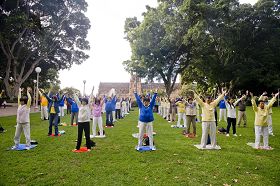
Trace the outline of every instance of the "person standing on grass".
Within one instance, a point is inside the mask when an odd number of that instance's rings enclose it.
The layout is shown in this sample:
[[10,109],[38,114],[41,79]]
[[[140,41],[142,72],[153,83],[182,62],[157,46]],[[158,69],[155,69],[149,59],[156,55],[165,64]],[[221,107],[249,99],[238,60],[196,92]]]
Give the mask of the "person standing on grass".
[[260,99],[258,107],[256,104],[255,98],[253,95],[253,93],[250,93],[253,110],[255,113],[255,123],[254,121],[255,129],[255,147],[256,149],[260,148],[260,140],[261,134],[263,137],[263,145],[264,149],[271,149],[268,144],[269,142],[269,138],[268,123],[267,119],[269,115],[269,111],[273,105],[276,100],[276,98],[279,94],[279,92],[274,95],[274,96],[269,102],[266,106],[264,100],[261,100]]
[[[273,132],[272,121],[272,107],[270,107],[267,118],[268,129],[269,135],[274,136]],[[269,101],[268,99],[267,92],[265,92],[259,97],[259,101],[262,100],[264,101],[265,105],[268,105]]]
[[174,97],[172,100],[171,98],[170,108],[171,106],[170,120],[169,122],[175,122],[176,118],[176,110],[177,108],[176,103]]
[[41,102],[41,120],[48,120],[48,101],[46,97],[44,96],[43,95],[41,91],[40,90],[38,91],[40,96]]
[[71,105],[71,126],[75,125],[74,124],[74,120],[75,118],[75,123],[77,126],[78,122],[78,114],[79,108],[77,104],[72,98],[68,97],[67,96],[67,100],[66,98],[67,102]]
[[54,125],[55,129],[55,136],[59,136],[58,128],[59,112],[59,103],[63,97],[59,100],[57,96],[55,95],[51,96],[53,97],[51,99],[43,90],[43,95],[47,98],[49,105],[48,103],[49,120],[49,129],[48,136],[51,136],[52,134],[52,125]]
[[237,100],[238,106],[238,115],[237,124],[239,128],[240,126],[242,118],[244,122],[244,127],[248,126],[247,125],[247,121],[246,108],[246,95],[244,95],[239,99]]
[[59,103],[59,108],[60,112],[59,115],[60,117],[64,117],[64,103],[66,98],[65,95],[63,95],[60,100],[61,100]]
[[84,130],[85,134],[87,150],[89,151],[91,150],[90,139],[90,119],[91,113],[90,108],[88,104],[88,99],[86,98],[82,98],[80,103],[78,96],[76,95],[74,95],[74,99],[77,104],[79,108],[78,121],[78,135],[76,149],[74,150],[79,150],[81,145],[83,133]]
[[119,97],[116,102],[116,106],[115,107],[116,111],[116,115],[112,117],[116,117],[116,119],[121,119],[121,102]]
[[222,120],[223,118],[226,123],[227,120],[226,112],[227,108],[226,110],[226,105],[224,100],[221,100],[219,103],[219,122],[223,121]]
[[227,137],[231,136],[229,134],[229,132],[232,124],[233,132],[233,136],[237,137],[236,130],[236,106],[238,102],[238,99],[235,103],[233,98],[228,98],[228,100],[225,99],[225,97],[224,97],[224,101],[226,106],[227,112],[227,128],[226,135]]
[[[106,119],[106,126],[114,126],[113,121],[113,117],[112,112],[115,108],[113,107],[115,107],[116,97],[114,89],[111,90],[112,94],[107,98],[105,96],[104,100],[105,98],[105,103]],[[113,98],[111,97],[112,96],[114,96]]]
[[98,124],[100,136],[102,137],[104,136],[103,129],[102,113],[102,109],[104,102],[104,100],[102,100],[99,98],[95,98],[93,104],[92,102],[92,107],[93,123],[92,127],[93,137],[97,136],[96,135],[96,128],[97,124]]
[[202,129],[201,146],[202,148],[206,148],[207,141],[208,137],[208,132],[210,128],[210,135],[211,143],[211,147],[214,148],[216,147],[216,128],[214,112],[215,107],[216,107],[223,98],[226,92],[224,90],[222,93],[216,100],[212,101],[212,98],[209,96],[207,96],[204,103],[197,94],[192,89],[192,91],[197,102],[201,107],[202,111]]
[[141,149],[144,133],[145,127],[149,138],[149,143],[151,150],[156,150],[153,144],[153,120],[154,122],[153,110],[155,103],[155,102],[157,95],[157,89],[155,92],[153,96],[151,102],[149,97],[144,97],[143,102],[141,100],[139,96],[136,91],[137,90],[134,90],[134,94],[139,108],[140,110],[139,119],[138,123],[139,129],[138,143],[137,150]]
[[183,127],[185,128],[187,123],[186,116],[185,106],[185,102],[180,98],[181,99],[178,99],[176,103],[177,107],[178,115],[177,128],[180,128],[181,124],[180,123],[183,118]]
[[12,147],[12,149],[16,149],[19,147],[20,141],[20,137],[23,130],[26,140],[26,149],[29,150],[31,146],[30,129],[30,114],[31,98],[30,91],[31,93],[31,89],[29,86],[27,89],[27,99],[26,97],[22,97],[22,92],[24,89],[19,88],[18,99],[17,119],[17,123],[16,128],[14,139],[15,146]]
[[194,137],[196,134],[196,102],[194,102],[193,98],[189,97],[191,98],[188,98],[186,105],[186,115],[187,127],[186,134],[189,134],[190,132],[190,127],[192,124],[193,130]]

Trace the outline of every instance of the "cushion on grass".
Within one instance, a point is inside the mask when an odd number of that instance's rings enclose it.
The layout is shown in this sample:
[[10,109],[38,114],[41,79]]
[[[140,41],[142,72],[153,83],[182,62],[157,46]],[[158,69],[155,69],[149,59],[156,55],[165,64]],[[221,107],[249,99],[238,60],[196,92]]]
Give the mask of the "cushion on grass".
[[249,146],[250,146],[255,149],[264,150],[273,150],[273,148],[269,146],[269,147],[260,146],[259,148],[255,148],[255,143],[252,143],[250,142],[246,144]]
[[220,146],[216,145],[214,149],[211,145],[206,145],[206,148],[201,148],[203,147],[199,144],[200,145],[194,145],[195,147],[201,150],[219,150],[222,148]]
[[78,150],[72,150],[72,152],[79,153],[88,152],[88,151],[87,147],[80,147],[80,149]]
[[135,149],[140,152],[149,151],[155,151],[153,150],[152,150],[151,146],[143,146],[138,149],[140,150],[137,150],[137,146],[136,145]]
[[[26,144],[18,144],[20,145],[16,148],[11,147],[10,150],[17,150],[18,151],[27,150]],[[38,145],[31,145],[30,148],[31,149],[36,147]]]

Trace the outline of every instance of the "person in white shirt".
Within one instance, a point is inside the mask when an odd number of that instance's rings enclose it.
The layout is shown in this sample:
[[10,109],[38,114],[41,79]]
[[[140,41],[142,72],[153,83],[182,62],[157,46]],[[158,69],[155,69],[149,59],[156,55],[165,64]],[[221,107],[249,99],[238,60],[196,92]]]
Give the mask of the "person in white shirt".
[[115,115],[116,119],[121,119],[121,105],[120,98],[118,98],[116,104],[115,108],[116,110],[116,117]]
[[189,134],[190,132],[190,127],[192,124],[193,130],[194,137],[196,134],[196,102],[193,101],[193,98],[188,98],[186,105],[186,112],[187,128],[187,133],[185,134]]
[[232,124],[233,132],[233,136],[237,136],[236,131],[236,106],[240,100],[237,100],[235,103],[233,98],[229,98],[227,101],[224,96],[224,101],[226,106],[227,114],[227,132],[226,136],[229,137],[229,135],[230,137],[229,132]]
[[84,129],[86,141],[86,145],[89,152],[91,150],[90,139],[90,121],[91,111],[88,103],[88,99],[86,98],[82,98],[81,103],[79,100],[76,94],[74,97],[75,101],[78,105],[79,109],[78,118],[78,136],[76,148],[75,150],[79,150],[81,145],[83,132]]
[[31,89],[29,86],[27,89],[27,98],[21,96],[22,92],[24,89],[19,88],[18,99],[17,119],[17,123],[16,128],[14,139],[15,146],[12,147],[12,149],[14,149],[18,148],[20,141],[20,137],[23,130],[26,140],[26,149],[29,150],[31,145],[30,130],[30,112],[31,98],[30,91],[31,93]]

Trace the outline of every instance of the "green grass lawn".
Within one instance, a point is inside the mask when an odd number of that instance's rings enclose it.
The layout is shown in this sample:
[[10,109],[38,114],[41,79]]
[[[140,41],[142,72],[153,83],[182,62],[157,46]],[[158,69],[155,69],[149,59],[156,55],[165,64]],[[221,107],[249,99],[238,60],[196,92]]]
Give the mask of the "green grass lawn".
[[[276,149],[269,151],[255,150],[245,144],[249,142],[254,142],[253,122],[254,118],[252,108],[248,107],[248,128],[237,128],[238,137],[228,137],[217,133],[217,141],[223,150],[213,151],[204,151],[196,149],[193,145],[199,144],[201,135],[201,123],[197,123],[199,136],[195,139],[189,139],[181,135],[182,129],[172,129],[169,123],[155,114],[154,130],[157,134],[154,139],[157,151],[139,153],[134,149],[137,143],[137,139],[132,137],[132,133],[138,132],[137,123],[137,110],[128,115],[125,119],[117,122],[114,128],[105,128],[106,139],[93,139],[98,144],[91,152],[83,153],[74,153],[70,150],[75,149],[75,141],[77,134],[77,127],[59,127],[59,130],[65,130],[66,134],[60,137],[47,137],[48,121],[41,121],[38,114],[31,114],[31,138],[38,141],[38,147],[29,151],[6,151],[8,147],[12,146],[15,129],[15,116],[9,117],[0,117],[0,123],[8,131],[0,136],[0,185],[91,185],[215,185],[221,185],[225,184],[234,185],[280,185],[280,109],[274,108],[273,120],[275,137],[269,137],[269,145]],[[61,120],[69,123],[70,117],[66,116]],[[24,135],[22,134],[21,142],[25,143]],[[226,127],[226,123],[222,122],[220,126]],[[86,144],[84,138],[82,144]]]

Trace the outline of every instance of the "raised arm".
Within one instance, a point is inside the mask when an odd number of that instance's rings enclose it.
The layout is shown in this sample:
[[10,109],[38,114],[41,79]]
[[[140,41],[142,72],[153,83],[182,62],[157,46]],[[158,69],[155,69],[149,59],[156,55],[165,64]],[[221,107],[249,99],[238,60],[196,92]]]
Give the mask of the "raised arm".
[[251,97],[251,101],[253,110],[256,112],[258,111],[258,108],[256,104],[255,97],[254,98],[253,93],[250,93]]
[[243,96],[235,101],[233,105],[236,106],[242,99],[246,98],[246,95],[243,95]]
[[22,89],[20,88],[19,87],[18,96],[18,106],[22,105],[20,104],[21,94]]
[[195,92],[195,91],[192,90],[192,91],[194,95],[194,97],[199,105],[203,105],[204,103],[200,98]]
[[271,108],[276,100],[276,98],[279,94],[279,92],[274,95],[274,96],[269,102],[267,106],[269,107],[267,108]]
[[150,103],[150,107],[153,108],[154,107],[157,95],[157,93],[156,91],[153,95],[152,99]]
[[27,95],[28,99],[27,103],[27,107],[30,108],[31,104],[31,97],[30,93],[32,89],[29,87],[27,89]]
[[136,100],[137,103],[139,108],[140,108],[144,105],[143,104],[138,94],[136,93],[138,92],[134,92],[134,93]]
[[75,93],[74,96],[73,96],[76,103],[80,108],[81,104],[81,103],[77,95]]
[[219,97],[213,101],[214,106],[217,106],[219,103],[224,97],[226,93],[226,92],[227,91],[223,90],[221,95],[217,96]]

